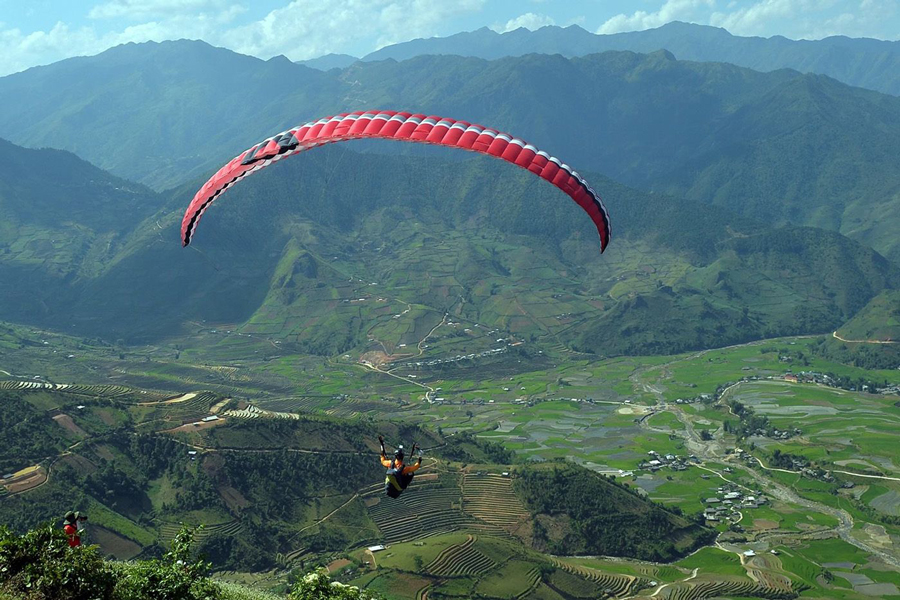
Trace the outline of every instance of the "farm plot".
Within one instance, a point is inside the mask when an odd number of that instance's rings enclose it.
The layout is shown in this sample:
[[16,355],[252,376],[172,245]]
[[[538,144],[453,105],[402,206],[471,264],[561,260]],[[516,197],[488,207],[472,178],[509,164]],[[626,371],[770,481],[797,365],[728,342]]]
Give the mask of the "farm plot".
[[201,421],[205,417],[209,416],[212,406],[220,401],[221,397],[214,392],[202,391],[182,395],[176,398],[158,402],[144,402],[136,406],[133,410],[143,412],[143,419],[150,420],[188,424]]
[[709,579],[697,579],[673,584],[662,590],[658,597],[668,600],[703,600],[709,598],[784,598],[796,597],[796,593],[792,592],[785,594],[779,590],[766,587],[750,580],[724,579],[717,577]]
[[559,559],[555,559],[555,566],[571,574],[591,582],[606,594],[611,596],[618,597],[634,594],[650,585],[650,580],[644,577],[607,572],[587,566]]
[[845,470],[893,476],[900,476],[900,465],[896,461],[896,432],[900,425],[900,412],[890,398],[829,388],[810,384],[792,384],[784,382],[763,381],[742,384],[733,391],[734,399],[754,409],[756,413],[767,418],[778,429],[788,430],[797,427],[803,433],[788,440],[776,440],[753,437],[754,441],[769,452],[779,449],[783,452],[802,454],[809,459],[832,463]]
[[357,416],[396,410],[397,404],[374,400],[367,400],[341,396],[322,395],[318,396],[304,396],[275,400],[268,400],[259,402],[261,409],[276,413],[320,413],[342,418],[353,418]]
[[557,568],[549,577],[545,579],[545,583],[562,597],[566,598],[585,599],[593,599],[602,597],[606,593],[604,589],[594,581],[582,576],[577,575],[567,570]]
[[439,554],[426,568],[427,573],[437,576],[477,576],[490,570],[497,565],[494,561],[474,547],[477,537],[472,535],[468,535],[466,541],[461,544],[450,546]]
[[508,530],[513,531],[529,519],[530,515],[513,491],[511,479],[492,474],[482,475],[465,474],[462,481],[463,499],[463,509],[476,518],[488,523],[500,526]]
[[227,409],[223,414],[227,417],[231,417],[239,419],[252,419],[267,418],[285,420],[300,420],[300,415],[295,413],[277,412],[262,409],[252,404],[243,409]]
[[118,560],[128,560],[138,555],[142,550],[141,546],[135,542],[116,533],[104,527],[96,525],[90,526],[89,542],[98,544],[102,552],[112,556]]
[[[201,544],[206,540],[214,536],[219,537],[229,537],[239,534],[242,530],[242,525],[240,521],[236,519],[226,521],[205,526],[194,534],[194,540],[197,545]],[[165,522],[159,528],[160,540],[167,544],[171,542],[180,530],[182,525],[178,523]]]
[[64,384],[36,381],[8,380],[4,380],[0,382],[0,390],[9,391],[26,391],[43,390],[64,391],[71,394],[112,398],[127,395],[133,393],[131,389],[123,386],[115,385],[98,385]]
[[484,596],[496,598],[523,598],[540,584],[541,577],[539,569],[533,562],[517,559],[511,559],[499,569],[480,579],[475,587],[476,593]]
[[476,521],[461,510],[461,496],[458,486],[442,487],[436,484],[426,484],[418,485],[414,484],[402,496],[389,502],[381,501],[368,507],[369,515],[384,535],[386,543],[394,543],[413,540],[458,530],[476,525]]
[[34,488],[44,483],[47,479],[47,470],[42,466],[37,465],[20,470],[13,474],[12,477],[2,480],[5,488],[11,494],[24,492]]

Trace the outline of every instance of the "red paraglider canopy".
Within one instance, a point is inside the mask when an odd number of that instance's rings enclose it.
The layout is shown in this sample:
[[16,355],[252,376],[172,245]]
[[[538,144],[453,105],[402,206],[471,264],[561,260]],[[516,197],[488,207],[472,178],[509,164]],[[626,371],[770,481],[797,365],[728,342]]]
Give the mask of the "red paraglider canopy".
[[209,179],[195,195],[183,218],[181,232],[183,246],[189,245],[203,213],[220,194],[243,178],[285,157],[325,144],[355,139],[375,138],[449,146],[494,156],[523,168],[548,181],[571,197],[592,219],[599,231],[602,253],[609,242],[610,232],[608,214],[599,196],[578,173],[556,158],[511,135],[478,125],[441,117],[390,111],[358,111],[324,118],[281,133],[250,148],[225,165]]

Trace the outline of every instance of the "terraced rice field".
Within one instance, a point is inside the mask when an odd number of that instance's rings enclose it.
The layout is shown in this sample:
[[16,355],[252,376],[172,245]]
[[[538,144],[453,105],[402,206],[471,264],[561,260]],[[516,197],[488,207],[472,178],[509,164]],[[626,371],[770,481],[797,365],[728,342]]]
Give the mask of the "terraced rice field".
[[789,578],[781,572],[783,568],[782,564],[779,558],[773,555],[759,555],[747,561],[746,566],[748,570],[748,574],[759,583],[762,587],[775,593],[780,593],[785,595],[785,597],[791,596],[803,590],[796,589]]
[[382,532],[387,543],[394,543],[424,538],[473,526],[476,521],[461,510],[461,498],[458,486],[445,487],[428,483],[420,485],[414,484],[398,499],[383,499],[376,504],[368,507],[369,514]]
[[666,600],[702,600],[710,598],[733,597],[762,598],[775,600],[793,598],[798,595],[794,592],[770,588],[749,580],[718,580],[697,580],[682,582],[667,587],[657,596]]
[[300,420],[300,415],[295,413],[277,412],[265,410],[253,405],[249,405],[244,409],[232,409],[226,410],[223,414],[227,417],[231,417],[245,419],[251,419],[268,418],[286,420]]
[[541,583],[540,569],[533,563],[524,561],[514,558],[505,563],[500,569],[480,579],[475,587],[476,595],[483,597],[524,599],[530,595]]
[[276,559],[280,564],[287,565],[297,562],[303,559],[303,558],[310,553],[307,547],[301,547],[284,554],[280,553],[276,554]]
[[0,390],[11,391],[24,391],[44,389],[58,391],[64,391],[68,393],[93,396],[114,397],[124,395],[132,392],[132,390],[123,386],[113,385],[95,385],[63,384],[35,381],[4,380],[0,382]]
[[140,404],[141,408],[151,411],[147,419],[156,419],[172,422],[191,423],[200,421],[205,417],[209,416],[212,406],[220,400],[220,396],[212,392],[205,391],[183,395],[184,401],[178,398],[152,402],[144,402]]
[[336,398],[332,396],[305,396],[303,397],[293,398],[271,401],[266,401],[264,409],[274,413],[282,412],[287,413],[320,413],[342,418],[352,418],[367,414],[377,414],[396,409],[397,405],[382,401],[351,398]]
[[620,597],[631,595],[644,588],[649,587],[650,579],[628,575],[608,573],[580,565],[575,565],[557,560],[554,565],[572,574],[586,579],[594,583],[609,596]]
[[[211,525],[205,525],[202,530],[195,534],[194,538],[195,544],[200,544],[207,539],[213,536],[228,537],[238,535],[242,530],[242,523],[234,518],[233,520]],[[161,525],[159,529],[160,535],[160,540],[165,543],[171,542],[181,529],[181,524],[166,522]]]
[[485,522],[499,526],[509,530],[516,527],[529,519],[530,515],[513,491],[511,479],[494,474],[480,475],[466,474],[462,482],[462,494],[464,511]]
[[496,566],[496,562],[473,547],[478,538],[470,534],[464,543],[451,546],[442,551],[426,568],[427,572],[433,575],[444,577],[461,576],[475,576],[485,573]]

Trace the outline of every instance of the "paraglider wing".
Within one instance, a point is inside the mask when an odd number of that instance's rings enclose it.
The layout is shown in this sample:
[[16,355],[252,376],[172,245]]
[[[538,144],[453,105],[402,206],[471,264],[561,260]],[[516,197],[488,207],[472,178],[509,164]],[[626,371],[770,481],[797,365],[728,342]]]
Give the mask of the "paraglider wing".
[[602,253],[609,242],[610,231],[608,214],[600,198],[582,177],[566,164],[529,144],[506,133],[461,121],[441,117],[390,111],[361,111],[324,118],[281,133],[252,147],[233,159],[212,176],[195,195],[183,218],[181,232],[183,247],[189,244],[205,211],[220,194],[243,178],[287,156],[326,144],[354,139],[375,138],[449,146],[494,156],[523,168],[548,181],[571,197],[592,219],[599,231]]

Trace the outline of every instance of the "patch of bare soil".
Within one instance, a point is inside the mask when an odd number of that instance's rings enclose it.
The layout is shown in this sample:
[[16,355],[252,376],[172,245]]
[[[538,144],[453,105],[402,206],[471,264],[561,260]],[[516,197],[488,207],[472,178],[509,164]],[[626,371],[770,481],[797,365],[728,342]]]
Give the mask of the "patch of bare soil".
[[95,543],[99,545],[102,552],[111,555],[118,560],[129,560],[141,552],[142,548],[135,542],[101,526],[91,525],[88,530],[88,543]]
[[772,530],[778,528],[778,523],[771,520],[765,519],[754,519],[753,524],[753,529],[758,530]]
[[250,505],[250,502],[236,489],[230,486],[222,486],[218,488],[219,493],[230,510],[243,509]]
[[62,413],[51,418],[66,430],[79,436],[83,437],[88,434],[76,424],[70,415]]
[[337,559],[328,564],[326,567],[329,573],[333,573],[353,563],[347,559]]
[[169,405],[184,402],[193,398],[197,396],[196,391],[191,393],[187,393],[180,396],[168,399],[161,402],[157,401],[153,402],[145,402],[139,403],[139,406],[152,406],[161,404],[165,405]]
[[59,462],[73,468],[81,474],[89,474],[94,472],[97,470],[97,466],[92,462],[86,458],[76,454],[69,454],[61,458]]
[[184,432],[198,431],[216,426],[224,423],[225,419],[221,417],[219,419],[212,421],[188,423],[172,429],[161,431],[161,433]]
[[368,363],[374,366],[379,367],[390,362],[396,358],[391,356],[382,351],[369,351],[360,356],[359,361],[361,363]]

